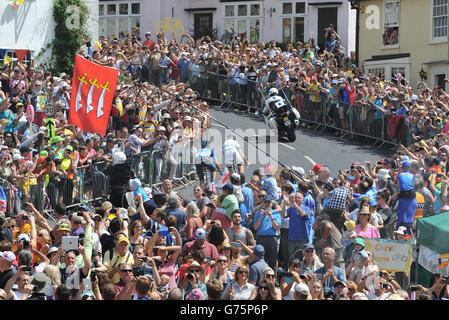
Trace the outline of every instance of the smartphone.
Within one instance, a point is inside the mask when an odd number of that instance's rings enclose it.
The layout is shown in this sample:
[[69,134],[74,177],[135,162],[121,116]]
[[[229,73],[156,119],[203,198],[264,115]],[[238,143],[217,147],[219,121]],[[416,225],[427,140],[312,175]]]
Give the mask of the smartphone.
[[91,281],[95,281],[96,279],[96,272],[95,271],[91,271],[90,278]]
[[232,243],[232,247],[241,247],[241,244],[239,243]]
[[449,279],[445,279],[440,283],[448,285],[449,283]]
[[24,271],[29,271],[27,272],[32,271],[32,267],[26,266],[28,267],[22,267],[23,272]]
[[382,288],[384,289],[388,289],[389,288],[388,284],[384,283],[382,283]]
[[410,289],[412,292],[415,291],[417,291],[417,286],[413,285],[415,286],[411,286]]
[[285,282],[288,283],[294,283],[293,279],[290,277],[285,277]]
[[161,226],[159,230],[160,237],[161,236],[163,236],[164,237],[169,235],[168,228],[164,226]]
[[383,275],[382,271],[378,271],[380,272],[378,273],[379,277],[382,277]]
[[83,213],[81,212],[77,212],[77,216],[83,217]]

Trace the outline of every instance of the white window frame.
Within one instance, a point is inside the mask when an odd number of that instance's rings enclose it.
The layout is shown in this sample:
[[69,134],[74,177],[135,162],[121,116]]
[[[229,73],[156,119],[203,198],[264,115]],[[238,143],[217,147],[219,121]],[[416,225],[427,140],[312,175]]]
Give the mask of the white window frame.
[[[139,18],[141,27],[142,25],[142,17],[143,3],[141,0],[137,0],[131,1],[133,0],[119,1],[99,1],[99,6],[104,4],[104,14],[101,16],[99,12],[99,36],[105,36],[103,37],[109,36],[107,33],[107,19],[116,19],[116,29],[115,34],[118,39],[120,32],[119,28],[120,28],[119,18],[128,18],[128,30],[127,32],[131,33],[131,18]],[[119,12],[120,4],[128,4],[128,14],[122,16]],[[108,15],[107,10],[107,6],[112,4],[116,4],[116,15]],[[132,14],[132,4],[136,4],[140,4],[140,14]],[[139,31],[139,34],[142,38],[142,27]],[[104,33],[101,33],[102,26],[104,30]]]
[[[430,44],[435,44],[448,42],[448,30],[449,26],[447,25],[446,24],[446,29],[447,35],[442,37],[434,37],[434,18],[433,14],[434,4],[434,0],[431,0],[430,3]],[[447,11],[446,18],[447,16],[447,24],[449,24],[449,0],[447,6],[448,6]]]
[[405,68],[405,74],[403,75],[409,82],[411,78],[411,61],[409,56],[405,58],[401,58],[388,60],[370,61],[364,61],[364,71],[373,68],[384,68],[385,72],[385,81],[392,81],[391,74],[392,68]]
[[[18,61],[18,59],[15,53],[15,50],[17,49],[8,49],[2,59],[0,56],[0,62],[2,67],[4,64],[4,59],[6,56],[7,55],[11,58],[13,62]],[[22,62],[22,64],[27,65],[32,62],[27,59],[27,57],[28,53],[24,58]],[[33,50],[29,50],[31,60],[35,59],[34,58],[34,52]]]
[[[295,18],[304,18],[304,39],[298,41],[304,42],[302,43],[307,42],[306,36],[308,33],[308,2],[305,0],[300,1],[292,0],[290,1],[282,1],[279,8],[280,14],[280,24],[281,36],[279,41],[283,42],[283,20],[290,17],[291,28],[290,35],[290,39],[291,39],[290,43],[296,43],[295,36],[295,32],[294,28],[295,24]],[[305,9],[304,13],[296,13],[296,2],[305,2]],[[284,3],[292,3],[292,14],[284,14],[283,9]]]
[[[256,43],[260,43],[263,38],[263,19],[264,5],[263,7],[264,1],[252,2],[242,2],[222,3],[223,15],[222,17],[224,30],[224,34],[226,30],[226,21],[233,21],[234,31],[234,36],[238,34],[238,20],[247,20],[246,32],[247,36],[251,41],[251,20],[259,20],[259,39],[256,40]],[[238,16],[238,5],[247,5],[247,16]],[[251,15],[251,5],[256,5],[257,3],[259,6],[259,15]],[[234,6],[234,16],[230,17],[226,15],[226,6]]]
[[[382,44],[381,48],[384,49],[390,49],[399,48],[400,46],[400,42],[401,30],[400,26],[401,18],[401,11],[400,0],[384,0],[383,3],[383,12],[382,31],[383,29],[381,43]],[[383,35],[385,32],[386,9],[386,4],[388,3],[392,3],[394,2],[398,2],[399,4],[399,14],[398,31],[398,43],[393,45],[384,45],[383,40]]]

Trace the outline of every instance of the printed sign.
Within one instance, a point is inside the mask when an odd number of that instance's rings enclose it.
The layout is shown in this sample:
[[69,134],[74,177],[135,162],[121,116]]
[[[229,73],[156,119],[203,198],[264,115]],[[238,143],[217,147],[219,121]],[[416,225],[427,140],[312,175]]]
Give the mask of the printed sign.
[[441,254],[434,251],[422,245],[420,245],[419,249],[418,262],[421,266],[427,270],[432,273],[438,273],[445,277],[449,277],[449,266],[446,265],[444,268],[440,268],[439,259],[441,258]]
[[412,244],[407,241],[388,240],[380,239],[364,239],[365,245],[365,249],[373,253],[374,255],[375,261],[379,268],[380,269],[389,271],[394,272],[409,272],[410,270],[412,254]]

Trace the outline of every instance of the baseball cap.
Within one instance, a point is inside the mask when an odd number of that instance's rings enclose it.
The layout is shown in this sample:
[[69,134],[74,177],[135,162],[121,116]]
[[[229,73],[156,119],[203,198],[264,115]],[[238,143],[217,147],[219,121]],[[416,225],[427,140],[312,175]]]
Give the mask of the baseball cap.
[[300,167],[298,167],[292,166],[292,170],[299,174],[300,176],[304,176],[305,175],[305,171],[304,168]]
[[336,283],[335,281],[334,287],[336,287],[338,285],[344,285],[342,286],[347,287],[346,283],[342,281],[337,281]]
[[166,130],[164,126],[159,126],[157,131],[164,131],[165,133]]
[[303,283],[299,283],[294,286],[295,291],[305,296],[308,296],[309,294],[309,289],[307,285]]
[[18,242],[23,241],[28,241],[29,243],[30,239],[30,236],[28,234],[24,233],[23,233],[19,235],[18,238]]
[[73,152],[73,147],[70,145],[69,145],[64,148],[67,150],[69,150]]
[[410,161],[406,161],[408,160],[404,161],[401,163],[401,168],[410,168],[411,166],[411,165]]
[[10,263],[12,263],[16,258],[15,254],[11,251],[4,251],[0,253],[0,258],[4,259],[5,260]]
[[199,239],[204,240],[206,239],[206,230],[203,228],[197,228],[195,234],[195,239]]
[[71,231],[71,230],[68,224],[64,223],[63,223],[59,224],[59,225],[57,229],[57,231]]
[[127,242],[125,243],[129,244],[129,239],[125,236],[123,235],[118,238],[118,243],[123,242]]
[[260,245],[256,245],[253,250],[253,253],[257,256],[263,256],[265,252],[264,247]]
[[223,191],[227,191],[229,193],[233,193],[234,188],[233,186],[229,184],[225,184],[222,188]]
[[304,243],[303,250],[304,251],[310,249],[314,249],[314,245],[311,243],[306,243],[305,245]]
[[312,171],[318,172],[323,166],[320,164],[315,164],[315,165],[312,169]]

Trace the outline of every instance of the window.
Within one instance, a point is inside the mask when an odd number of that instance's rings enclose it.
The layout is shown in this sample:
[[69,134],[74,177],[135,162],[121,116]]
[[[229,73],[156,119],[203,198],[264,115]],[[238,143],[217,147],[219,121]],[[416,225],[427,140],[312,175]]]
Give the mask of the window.
[[442,88],[444,91],[446,87],[445,79],[446,77],[446,74],[439,74],[435,75],[435,85]]
[[404,67],[392,67],[391,70],[391,79],[393,79],[397,80],[397,76],[399,73],[403,76],[401,77],[406,77],[406,68]]
[[384,25],[383,42],[383,46],[395,46],[399,44],[399,36],[400,14],[400,0],[384,0]]
[[229,42],[234,36],[238,36],[242,39],[248,37],[251,43],[258,43],[261,37],[260,30],[262,7],[262,3],[253,3],[249,4],[241,2],[238,2],[234,4],[228,4],[224,6],[224,20],[225,32],[224,36],[225,42]]
[[432,0],[432,40],[447,40],[448,32],[448,0]]
[[376,67],[374,68],[368,68],[368,73],[371,73],[377,76],[382,79],[385,79],[385,68]]
[[127,33],[135,33],[139,35],[141,14],[141,3],[137,1],[108,1],[108,4],[99,4],[99,33],[101,36],[114,37],[119,37],[123,40]]
[[[14,67],[17,66],[18,62],[18,60],[14,49],[10,50],[7,50],[3,57],[3,59],[0,54],[0,65],[3,66],[4,64],[4,58],[7,54],[12,60],[12,63]],[[32,62],[28,59],[31,57],[33,57],[33,53],[34,51],[29,50],[27,54],[25,56],[22,62],[22,64],[23,64],[27,65]]]
[[291,42],[304,41],[305,28],[306,22],[306,7],[305,2],[287,2],[282,4],[282,42]]

